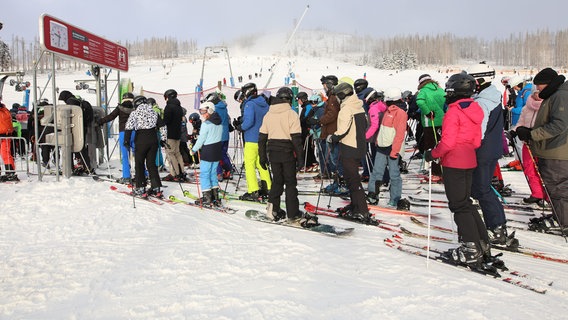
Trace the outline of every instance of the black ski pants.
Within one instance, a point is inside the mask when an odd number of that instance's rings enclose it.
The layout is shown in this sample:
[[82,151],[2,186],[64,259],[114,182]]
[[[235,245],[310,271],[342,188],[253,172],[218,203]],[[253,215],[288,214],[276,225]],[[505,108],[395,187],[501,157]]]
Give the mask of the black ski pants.
[[268,200],[273,206],[273,211],[276,211],[280,209],[281,196],[284,191],[284,185],[285,187],[285,197],[287,217],[290,219],[300,218],[296,173],[296,160],[291,160],[293,161],[279,162],[271,161],[272,179],[272,185],[269,193]]
[[152,129],[137,130],[135,137],[135,171],[136,187],[141,188],[145,186],[145,171],[148,170],[152,188],[161,187],[161,182],[156,164],[156,156],[158,148],[158,144],[156,131],[153,127]]
[[352,209],[352,213],[359,213],[368,218],[369,212],[367,204],[365,192],[362,186],[361,179],[358,168],[361,162],[361,158],[352,158],[341,156],[340,159],[343,167],[344,177],[346,183],[349,190]]

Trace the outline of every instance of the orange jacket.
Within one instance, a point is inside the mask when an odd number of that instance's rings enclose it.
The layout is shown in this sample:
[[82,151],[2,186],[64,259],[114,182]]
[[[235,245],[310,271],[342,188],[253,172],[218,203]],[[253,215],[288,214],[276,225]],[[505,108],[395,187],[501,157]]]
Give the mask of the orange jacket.
[[5,107],[0,107],[0,135],[6,136],[7,135],[11,135],[13,131],[13,129],[11,115],[10,111]]

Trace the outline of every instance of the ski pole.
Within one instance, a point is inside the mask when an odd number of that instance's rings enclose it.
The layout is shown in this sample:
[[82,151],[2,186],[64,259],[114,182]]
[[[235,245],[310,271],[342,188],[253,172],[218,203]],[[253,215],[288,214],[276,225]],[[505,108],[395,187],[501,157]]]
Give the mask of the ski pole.
[[430,164],[429,168],[428,195],[428,220],[427,241],[427,248],[426,252],[427,256],[427,268],[429,268],[430,252],[430,243],[431,237],[430,230],[431,226],[432,194],[432,167]]
[[[195,163],[195,158],[194,154],[191,155],[194,165],[194,177],[196,177],[196,180],[195,178],[198,194],[200,206],[201,210],[203,205],[202,202],[203,201],[201,196],[199,183],[200,183],[199,179],[197,179],[197,173]],[[198,154],[198,158],[200,161],[199,155],[199,151]]]

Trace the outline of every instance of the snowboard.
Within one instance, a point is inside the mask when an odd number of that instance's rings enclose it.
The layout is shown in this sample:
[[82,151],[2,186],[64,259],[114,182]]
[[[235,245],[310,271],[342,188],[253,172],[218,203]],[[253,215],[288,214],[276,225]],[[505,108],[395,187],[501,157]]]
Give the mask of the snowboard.
[[286,222],[275,222],[266,216],[264,212],[258,210],[250,209],[245,212],[245,216],[251,220],[257,221],[270,224],[300,229],[306,230],[332,236],[344,236],[349,235],[353,232],[354,228],[346,228],[334,226],[333,225],[321,224],[313,227],[305,228],[298,225],[293,225]]

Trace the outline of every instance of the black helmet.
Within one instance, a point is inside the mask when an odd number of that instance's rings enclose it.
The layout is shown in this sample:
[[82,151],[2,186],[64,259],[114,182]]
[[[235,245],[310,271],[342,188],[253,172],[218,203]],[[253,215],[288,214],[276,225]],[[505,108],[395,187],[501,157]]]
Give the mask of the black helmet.
[[242,91],[240,89],[236,91],[234,95],[234,100],[238,102],[243,99]]
[[365,103],[370,104],[375,101],[380,100],[380,99],[382,96],[382,91],[379,95],[379,92],[378,92],[372,88],[370,88],[370,92],[364,97],[363,98]]
[[134,107],[136,108],[142,104],[146,104],[147,102],[147,100],[145,96],[139,95],[134,98],[132,104],[133,102]]
[[458,97],[463,97],[467,98],[472,96],[475,92],[477,84],[474,77],[464,72],[460,73],[454,74],[447,80],[445,92],[447,97],[453,98]]
[[291,103],[294,95],[292,90],[288,87],[282,87],[277,91],[276,96],[277,98],[285,100]]
[[164,94],[164,98],[172,99],[177,98],[177,92],[173,89],[167,89]]
[[156,105],[157,104],[155,99],[153,98],[148,98],[147,101],[148,104],[152,106]]
[[255,83],[247,83],[241,88],[241,92],[244,98],[248,98],[253,95],[257,94],[257,88]]
[[307,93],[302,91],[303,92],[299,92],[296,97],[297,100],[302,100],[304,102],[308,101],[308,97]]
[[327,85],[328,89],[330,90],[334,86],[338,85],[338,79],[336,76],[332,75],[327,75],[329,76],[322,76],[320,80],[322,84],[323,85]]
[[130,92],[127,92],[122,95],[122,100],[124,101],[126,99],[134,99],[134,95]]
[[215,105],[221,101],[221,98],[217,92],[212,92],[206,96],[206,101],[212,102]]
[[368,81],[365,79],[356,79],[353,85],[354,87],[355,93],[359,93],[368,87]]
[[402,96],[401,96],[403,100],[410,98],[412,95],[412,91],[407,90],[403,92],[402,91]]
[[343,82],[339,84],[333,88],[332,93],[332,94],[336,95],[339,100],[341,101],[345,99],[345,98],[354,94],[354,89],[349,83]]
[[410,209],[410,204],[409,200],[405,199],[400,199],[397,203],[397,210],[402,210],[409,211]]
[[193,113],[188,117],[190,118],[188,118],[190,122],[195,122],[199,120],[200,120],[200,115],[197,113]]

